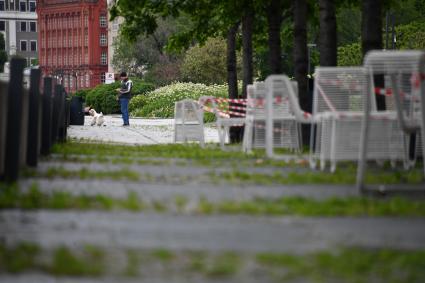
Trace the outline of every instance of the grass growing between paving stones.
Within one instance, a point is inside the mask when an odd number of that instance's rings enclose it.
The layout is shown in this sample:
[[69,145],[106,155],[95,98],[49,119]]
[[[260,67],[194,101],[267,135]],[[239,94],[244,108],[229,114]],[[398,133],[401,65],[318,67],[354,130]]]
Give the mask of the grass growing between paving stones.
[[94,210],[92,209],[103,210],[108,210],[117,209],[133,211],[141,211],[146,208],[146,204],[134,193],[131,191],[125,199],[116,199],[100,194],[92,196],[82,195],[75,196],[67,192],[56,191],[48,194],[41,192],[36,184],[33,184],[29,190],[25,192],[21,192],[18,187],[12,186],[2,187],[0,184],[0,209],[10,208],[33,209],[56,209],[60,210],[65,209]]
[[[170,164],[170,159],[174,160],[181,165],[188,165],[193,164],[214,167],[222,166],[235,167],[242,165],[248,166],[297,166],[297,162],[291,162],[266,159],[264,149],[256,149],[250,154],[245,154],[239,150],[235,151],[222,151],[218,145],[208,145],[205,149],[196,144],[175,144],[134,146],[72,142],[62,144],[55,144],[52,150],[54,154],[59,155],[62,160],[80,162],[93,162],[132,163],[158,165]],[[287,149],[279,149],[279,152],[286,153],[290,153]],[[304,161],[300,164],[306,164]],[[291,154],[295,157],[297,155]]]
[[[262,185],[285,184],[355,184],[356,178],[356,170],[352,166],[346,167],[348,168],[338,169],[335,173],[314,171],[305,171],[299,172],[295,171],[291,172],[285,172],[275,171],[274,173],[266,174],[261,173],[245,172],[238,170],[220,173],[211,172],[210,177],[214,182],[219,182],[223,180],[235,184],[258,184]],[[389,171],[382,172],[381,170],[377,170],[367,173],[365,177],[365,182],[369,184],[400,184],[404,183],[413,184],[421,184],[424,180],[423,174],[422,170],[418,169],[407,172]]]
[[[425,250],[418,251],[385,249],[348,248],[337,249],[331,252],[327,251],[314,252],[301,255],[282,253],[239,253],[231,251],[216,252],[183,250],[179,251],[171,251],[166,249],[146,250],[109,250],[91,246],[71,250],[67,247],[61,246],[46,251],[34,244],[22,243],[16,246],[10,247],[0,244],[0,273],[22,273],[30,271],[44,272],[59,277],[65,276],[94,277],[114,276],[119,281],[120,276],[128,277],[157,278],[174,281],[179,278],[197,278],[198,282],[204,280],[234,279],[238,282],[253,278],[254,274],[257,282],[367,282],[396,283],[400,282],[419,283],[425,281]],[[127,262],[123,263],[119,253],[126,255]]]
[[116,170],[96,171],[90,170],[84,167],[78,170],[68,170],[64,168],[59,166],[60,167],[50,167],[44,172],[38,172],[34,170],[27,169],[24,173],[24,176],[29,177],[36,177],[53,178],[58,177],[67,179],[72,178],[77,178],[82,180],[93,179],[102,179],[123,180],[138,181],[140,178],[140,174],[127,168]]
[[[97,158],[114,163],[132,164],[137,163],[141,165],[155,163],[159,165],[167,165],[182,166],[199,165],[217,168],[230,168],[224,173],[211,172],[207,177],[209,181],[214,183],[259,184],[263,185],[282,184],[355,184],[357,166],[353,163],[340,163],[335,173],[307,170],[308,164],[305,160],[287,162],[272,160],[264,158],[264,150],[257,150],[251,155],[233,151],[222,151],[217,147],[201,149],[198,145],[186,145],[180,144],[164,145],[130,146],[70,142],[63,144],[58,144],[54,146],[53,152],[61,156],[66,161],[69,156],[78,160],[78,155],[82,155],[95,163]],[[44,174],[46,177],[79,178],[83,179],[92,178],[126,179],[136,181],[162,181],[152,176],[139,174],[128,169],[98,172],[84,169],[72,171],[61,168],[51,168]],[[419,166],[407,172],[393,169],[386,166],[379,168],[371,168],[366,175],[366,183],[373,184],[419,184],[424,182],[423,173]],[[243,171],[243,167],[270,167],[270,173],[255,173]],[[178,177],[163,176],[162,180],[184,183],[187,178],[183,176]],[[162,160],[152,160],[153,157]],[[104,158],[108,156],[113,158]]]
[[150,211],[161,213],[169,212],[201,214],[205,215],[214,214],[277,215],[322,216],[419,216],[425,216],[425,201],[399,197],[379,198],[363,197],[333,198],[318,200],[302,197],[284,197],[276,199],[267,199],[259,198],[244,201],[228,200],[211,202],[204,198],[200,199],[197,206],[189,208],[187,200],[179,196],[172,200],[145,202],[134,192],[130,192],[126,198],[119,199],[100,194],[91,196],[83,195],[73,195],[67,192],[56,191],[49,193],[42,193],[36,183],[26,191],[22,193],[17,186],[0,186],[0,209],[12,208],[31,209],[48,209],[111,210]]
[[[100,276],[104,271],[104,252],[100,249],[96,247],[86,246],[81,253],[72,252],[68,247],[59,247],[53,250],[52,255],[46,256],[38,245],[31,243],[22,243],[10,248],[0,243],[0,273],[19,273],[27,271],[40,271],[59,276]],[[50,258],[46,260],[47,256]]]
[[81,255],[74,253],[69,249],[65,247],[60,247],[55,250],[53,254],[53,258],[51,263],[45,267],[46,271],[51,274],[56,275],[83,276],[99,276],[103,274],[105,269],[104,262],[105,255],[104,251],[96,247],[86,246],[83,251]]
[[331,198],[323,200],[318,200],[302,197],[284,197],[276,199],[266,199],[258,198],[253,200],[241,201],[228,200],[213,203],[205,199],[201,199],[196,210],[202,214],[236,214],[259,215],[288,215],[311,216],[425,216],[425,201],[418,201],[397,197],[386,199],[378,199],[362,197],[336,198]]
[[384,249],[380,250],[373,250],[350,248],[333,253],[327,252],[319,252],[303,256],[283,254],[264,253],[256,255],[256,261],[262,266],[267,269],[272,276],[279,282],[349,282],[415,282],[424,282],[425,278],[425,251],[401,251]]

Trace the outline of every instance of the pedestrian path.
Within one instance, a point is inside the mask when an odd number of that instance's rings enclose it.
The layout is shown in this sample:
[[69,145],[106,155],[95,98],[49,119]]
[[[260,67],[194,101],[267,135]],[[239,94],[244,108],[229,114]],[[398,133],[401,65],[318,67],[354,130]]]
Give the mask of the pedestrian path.
[[[123,127],[121,117],[116,115],[105,115],[105,121],[104,126],[90,126],[91,118],[90,116],[85,116],[85,123],[83,126],[71,125],[68,130],[68,138],[80,140],[81,139],[100,142],[118,143],[134,145],[155,144],[164,144],[173,142],[173,119],[150,119],[134,118],[130,119],[130,127]],[[207,125],[205,128],[205,138],[206,142],[219,142],[218,137],[217,130]]]
[[[197,147],[191,158],[184,157],[186,146],[162,145],[150,147],[113,146],[74,143],[57,146],[54,154],[41,160],[36,169],[27,169],[17,185],[0,195],[0,282],[17,283],[78,283],[125,282],[168,283],[223,282],[230,283],[327,282],[329,274],[336,274],[333,282],[354,282],[349,277],[356,273],[361,278],[379,278],[378,282],[391,282],[375,264],[394,256],[387,264],[402,278],[398,282],[409,282],[408,278],[419,278],[419,282],[425,281],[421,265],[416,269],[397,264],[415,262],[425,256],[425,213],[422,199],[387,199],[362,198],[353,185],[323,184],[302,185],[302,178],[311,172],[305,164],[264,162],[248,156],[217,153],[212,148],[206,156],[200,156],[204,151]],[[172,136],[170,120],[138,120],[129,128],[119,127],[119,117],[114,117],[106,127],[76,126],[70,127],[70,137],[87,140],[86,133],[95,133],[93,140],[140,145],[163,141]],[[251,175],[263,177],[259,180],[289,177],[297,175],[301,184],[289,184],[248,181]],[[332,263],[329,258],[346,253],[350,254]],[[306,267],[299,266],[319,259],[325,260]],[[172,150],[179,150],[179,158],[174,157]],[[406,254],[411,255],[415,260],[405,259]],[[121,142],[123,137],[133,142]],[[168,154],[155,156],[164,150]],[[413,207],[411,214],[403,212]],[[237,181],[225,176],[236,176]],[[376,257],[382,251],[384,258]],[[400,211],[392,209],[393,203]],[[299,257],[299,263],[292,257]],[[348,267],[339,265],[346,262]],[[150,130],[156,134],[146,134]]]
[[0,226],[5,228],[0,233],[0,237],[10,243],[23,241],[36,243],[45,248],[56,245],[77,246],[83,243],[104,248],[115,248],[154,249],[219,251],[304,253],[327,250],[340,246],[351,246],[373,248],[416,249],[425,249],[425,219],[369,218],[320,218],[281,217],[219,216],[177,215],[119,212],[55,212],[42,210],[35,212],[6,211],[0,212]]

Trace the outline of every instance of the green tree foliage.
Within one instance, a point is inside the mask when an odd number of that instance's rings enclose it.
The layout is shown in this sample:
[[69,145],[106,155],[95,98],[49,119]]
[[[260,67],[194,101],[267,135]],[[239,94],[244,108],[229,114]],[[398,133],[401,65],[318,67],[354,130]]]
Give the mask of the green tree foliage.
[[348,6],[343,6],[338,9],[337,16],[337,26],[338,34],[337,38],[338,42],[338,46],[344,46],[352,43],[359,42],[361,34],[361,13],[358,7]]
[[338,66],[351,66],[362,65],[363,58],[362,57],[361,46],[359,42],[349,44],[338,48]]
[[8,59],[7,54],[5,50],[5,40],[3,34],[4,33],[0,33],[0,72],[3,72],[4,68],[4,64],[6,63]]
[[157,28],[153,34],[149,35],[139,35],[136,40],[132,41],[128,40],[124,35],[119,35],[114,43],[114,55],[112,62],[114,68],[121,70],[126,70],[131,74],[141,77],[144,76],[146,80],[151,82],[158,86],[160,86],[180,79],[180,67],[181,55],[179,54],[168,52],[165,49],[169,37],[186,22],[186,17],[181,17],[178,19],[174,19],[170,18],[157,20]]
[[425,49],[425,21],[423,22],[412,22],[408,24],[402,25],[396,27],[397,43],[397,49]]
[[[400,25],[395,28],[397,41],[396,48],[399,49],[425,49],[425,22],[412,22],[405,25]],[[338,48],[338,66],[348,66],[361,65],[363,60],[362,56],[361,47],[358,41],[355,43],[349,44]]]
[[214,84],[222,84],[226,82],[226,43],[224,39],[220,38],[211,38],[205,42],[205,45],[201,46],[198,44],[190,48],[186,53],[181,67],[182,77],[185,81],[190,81],[195,83]]

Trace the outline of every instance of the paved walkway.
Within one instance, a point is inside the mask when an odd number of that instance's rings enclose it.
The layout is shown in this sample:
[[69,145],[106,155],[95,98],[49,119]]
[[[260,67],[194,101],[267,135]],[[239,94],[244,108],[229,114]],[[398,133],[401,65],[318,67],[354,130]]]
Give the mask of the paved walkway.
[[[122,120],[120,116],[116,115],[106,115],[104,126],[90,126],[91,118],[90,116],[85,116],[85,125],[81,126],[71,125],[68,131],[68,137],[72,138],[89,140],[94,141],[139,145],[146,144],[164,144],[173,142],[173,119],[146,119],[136,118],[130,119],[130,127],[122,127]],[[218,142],[218,135],[216,129],[206,126],[205,129],[205,142]]]
[[53,211],[21,212],[12,210],[0,212],[0,227],[7,228],[0,231],[0,237],[10,242],[20,241],[35,242],[46,248],[53,245],[75,246],[83,243],[105,247],[135,248],[144,249],[160,248],[179,250],[183,249],[213,251],[279,252],[302,253],[324,250],[331,250],[339,246],[352,246],[374,248],[415,249],[425,249],[425,219],[369,218],[327,218],[220,216],[172,215],[120,212],[61,212]]
[[[19,185],[24,192],[36,184],[40,191],[47,194],[60,191],[67,192],[75,196],[82,195],[90,196],[103,195],[118,199],[126,199],[130,193],[136,194],[143,202],[158,203],[171,208],[162,211],[152,209],[141,212],[89,210],[26,210],[14,209],[0,210],[0,244],[11,246],[23,242],[34,242],[48,252],[44,256],[48,257],[51,250],[59,246],[66,246],[73,250],[78,250],[88,245],[123,254],[132,251],[146,252],[162,249],[177,253],[183,251],[200,251],[210,254],[236,251],[241,257],[262,252],[273,252],[303,254],[318,251],[334,252],[343,247],[356,247],[378,249],[385,248],[407,250],[425,249],[425,218],[405,217],[285,217],[242,215],[200,215],[196,209],[202,199],[213,202],[253,200],[259,198],[270,200],[287,196],[299,196],[322,200],[357,196],[354,186],[326,185],[272,185],[268,186],[242,183],[235,184],[225,180],[214,180],[220,173],[240,171],[273,175],[277,170],[281,175],[291,172],[309,172],[309,168],[295,167],[257,167],[237,163],[227,168],[188,163],[179,163],[175,160],[157,164],[147,163],[81,162],[89,156],[79,156],[75,159],[63,160],[61,154],[41,160],[32,177],[20,180]],[[0,265],[0,282],[18,283],[29,282],[92,283],[109,282],[190,283],[201,282],[254,283],[283,282],[278,278],[263,275],[254,264],[249,263],[236,275],[217,280],[203,276],[187,277],[184,270],[176,270],[157,259],[139,264],[143,276],[136,278],[122,277],[122,270],[112,275],[107,272],[100,278],[55,276],[38,271],[28,270],[21,274],[2,274]],[[87,125],[91,118],[86,116],[86,126],[70,126],[68,133],[70,138],[137,145],[171,143],[173,139],[173,119],[130,119],[131,127],[122,127],[120,116],[106,116],[106,125],[101,127]],[[139,179],[120,180],[91,178],[83,180],[71,174],[66,178],[47,174],[52,169],[78,172],[84,169],[95,172],[108,171],[131,170],[140,175]],[[207,126],[206,135],[207,142],[218,142],[216,129]],[[120,256],[111,256],[111,266],[125,264],[127,259]],[[187,209],[178,209],[176,201],[185,198]],[[295,278],[293,282],[309,282]]]

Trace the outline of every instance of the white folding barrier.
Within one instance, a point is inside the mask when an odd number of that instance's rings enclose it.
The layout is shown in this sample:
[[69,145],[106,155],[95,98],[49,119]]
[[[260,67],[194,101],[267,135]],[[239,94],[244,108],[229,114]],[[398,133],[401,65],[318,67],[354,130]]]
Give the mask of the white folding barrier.
[[244,130],[243,147],[243,152],[251,152],[253,148],[265,148],[265,126],[266,114],[265,110],[266,90],[264,82],[256,82],[252,85],[247,85],[247,97],[246,118],[246,122]]
[[[369,69],[364,67],[317,67],[316,72],[313,99],[313,119],[316,123],[316,127],[312,127],[310,147],[310,155],[311,167],[315,167],[318,160],[322,170],[326,167],[326,163],[330,161],[332,173],[334,172],[338,161],[353,161],[358,160],[360,149],[360,137],[362,118],[364,113],[366,97],[374,96],[372,77]],[[406,156],[405,152],[406,142],[399,128],[394,112],[376,112],[375,99],[370,99],[371,103],[367,106],[371,112],[370,127],[373,131],[367,144],[369,152],[367,159],[380,161],[387,160],[395,161],[400,160],[404,161]]]
[[[229,133],[230,127],[240,126],[240,127],[244,126],[245,122],[245,111],[246,99],[232,99],[218,98],[211,96],[202,96],[198,102],[202,110],[214,113],[216,118],[216,122],[220,144],[221,149],[225,151],[225,145],[229,138]],[[242,106],[234,106],[229,104],[233,102],[239,104]],[[227,104],[227,108],[225,109],[218,107],[224,104]],[[232,116],[239,116],[237,117],[230,117]]]
[[265,127],[266,141],[266,153],[269,158],[279,158],[279,155],[274,152],[274,148],[287,148],[299,152],[301,151],[302,143],[300,125],[297,121],[291,106],[289,95],[289,91],[294,92],[293,85],[285,80],[286,77],[282,75],[271,75],[265,80],[266,90],[266,101],[265,105],[266,117]]
[[[383,75],[385,84],[383,88],[375,89],[376,92],[381,92],[389,97],[393,98],[392,104],[386,104],[389,108],[393,105],[396,110],[399,124],[408,137],[412,134],[416,134],[417,138],[421,137],[421,143],[416,143],[425,145],[425,52],[420,50],[408,50],[404,51],[372,51],[365,55],[364,65],[370,69],[374,75]],[[368,145],[373,136],[374,130],[370,125],[373,115],[370,105],[374,104],[374,97],[367,97],[366,105],[363,118],[361,137],[361,150],[359,158],[357,177],[357,186],[360,190],[364,188],[364,175],[366,167],[366,160],[369,159],[370,150]],[[404,153],[407,157],[408,153],[408,147]],[[424,163],[424,176],[425,174],[425,161]]]
[[204,132],[203,115],[203,111],[197,102],[189,99],[185,99],[175,103],[174,122],[174,142],[198,141],[202,148],[204,145]]

